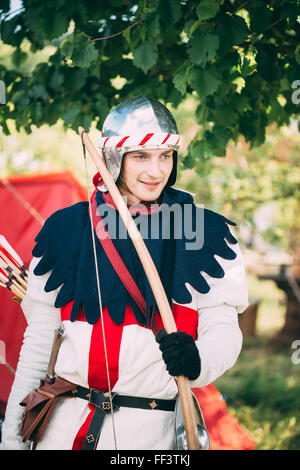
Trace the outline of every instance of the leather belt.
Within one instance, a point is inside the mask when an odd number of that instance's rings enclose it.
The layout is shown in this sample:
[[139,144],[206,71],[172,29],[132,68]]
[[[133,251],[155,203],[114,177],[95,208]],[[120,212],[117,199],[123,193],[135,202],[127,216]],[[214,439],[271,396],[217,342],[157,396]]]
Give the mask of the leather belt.
[[104,393],[94,388],[90,389],[82,386],[78,386],[72,392],[73,396],[87,400],[91,405],[95,406],[95,410],[85,438],[82,450],[95,450],[100,436],[106,414],[111,412],[111,403],[112,401],[113,411],[117,411],[121,406],[126,407],[153,410],[174,411],[175,409],[176,399],[169,400],[165,399],[148,398],[120,395],[116,393],[112,393],[111,397],[111,401],[107,393]]

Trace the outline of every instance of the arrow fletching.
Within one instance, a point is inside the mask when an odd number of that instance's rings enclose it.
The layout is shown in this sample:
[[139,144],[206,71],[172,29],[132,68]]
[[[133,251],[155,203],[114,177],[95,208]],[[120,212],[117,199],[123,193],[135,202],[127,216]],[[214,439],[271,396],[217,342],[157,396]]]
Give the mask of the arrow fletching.
[[3,235],[0,234],[0,286],[8,289],[15,295],[14,299],[19,303],[21,302],[26,293],[28,272],[22,260],[15,250],[11,246]]

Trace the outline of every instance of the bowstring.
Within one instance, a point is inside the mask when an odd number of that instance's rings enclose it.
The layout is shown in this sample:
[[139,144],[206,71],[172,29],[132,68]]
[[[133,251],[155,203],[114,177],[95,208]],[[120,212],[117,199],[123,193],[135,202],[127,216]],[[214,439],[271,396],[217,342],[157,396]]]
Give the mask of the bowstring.
[[82,138],[84,131],[81,136],[85,168],[86,184],[88,195],[89,210],[90,216],[91,228],[93,247],[93,251],[95,264],[97,284],[98,297],[99,303],[100,315],[104,346],[104,350],[106,367],[106,372],[107,376],[109,397],[111,410],[113,431],[115,450],[117,450],[116,433],[115,427],[113,406],[112,399],[112,395],[109,370],[108,363],[108,359],[106,343],[105,330],[103,317],[102,310],[102,303],[101,294],[99,273],[97,256],[96,251],[95,237],[94,230],[93,217],[91,203],[91,198],[89,186],[88,170],[87,165],[86,148]]

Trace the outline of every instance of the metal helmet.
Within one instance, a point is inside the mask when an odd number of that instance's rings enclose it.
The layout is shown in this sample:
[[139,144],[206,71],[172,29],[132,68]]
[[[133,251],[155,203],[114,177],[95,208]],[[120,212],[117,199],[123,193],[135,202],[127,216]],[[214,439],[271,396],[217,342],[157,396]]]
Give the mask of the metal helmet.
[[[108,115],[105,120],[103,125],[102,136],[99,142],[99,147],[102,149],[107,168],[115,182],[120,174],[123,156],[127,152],[146,148],[151,149],[174,149],[173,160],[173,168],[168,181],[167,185],[171,186],[175,183],[177,174],[177,151],[182,143],[182,140],[178,133],[177,125],[171,113],[166,107],[156,100],[142,96],[138,96],[129,99],[116,106]],[[105,185],[100,183],[96,187],[102,191],[107,191]]]

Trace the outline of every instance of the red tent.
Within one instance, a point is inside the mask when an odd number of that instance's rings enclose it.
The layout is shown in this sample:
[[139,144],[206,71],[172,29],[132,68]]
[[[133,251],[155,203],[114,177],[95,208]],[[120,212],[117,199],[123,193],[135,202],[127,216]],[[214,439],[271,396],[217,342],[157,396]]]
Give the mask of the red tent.
[[[44,220],[57,210],[73,204],[81,200],[87,200],[87,191],[83,189],[69,171],[62,173],[30,176],[26,175],[20,175],[0,180],[0,205],[1,209],[0,226],[0,231],[22,259],[27,268],[29,264],[35,237],[40,230]],[[210,438],[212,450],[225,449],[242,450],[256,448],[250,435],[239,424],[229,411],[223,398],[214,385],[210,384],[206,387],[193,389],[202,409],[207,428]],[[12,300],[13,295],[6,289],[0,287],[0,354],[5,355],[6,363],[15,370],[18,360],[19,353],[23,338],[26,322],[19,304]],[[14,377],[13,373],[5,364],[0,364],[0,413],[5,414],[5,408]]]
[[[4,235],[7,240],[20,256],[27,268],[32,257],[31,253],[34,245],[34,239],[40,230],[44,220],[57,210],[73,204],[81,200],[87,200],[87,193],[69,171],[62,173],[35,175],[18,175],[5,179],[0,180],[0,206],[1,210],[0,225],[0,234]],[[5,356],[6,362],[14,369],[16,368],[26,322],[19,304],[12,300],[13,295],[6,289],[0,288],[0,354]],[[0,364],[0,413],[4,414],[7,399],[13,382],[14,376],[7,366]]]

